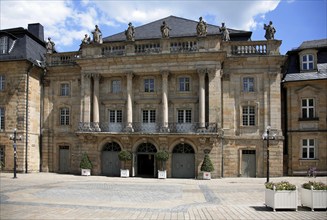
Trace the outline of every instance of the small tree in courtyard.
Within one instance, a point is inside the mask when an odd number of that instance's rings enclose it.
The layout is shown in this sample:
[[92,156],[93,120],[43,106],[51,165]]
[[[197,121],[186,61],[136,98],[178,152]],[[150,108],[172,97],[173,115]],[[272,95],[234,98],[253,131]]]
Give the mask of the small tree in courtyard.
[[205,154],[203,162],[201,166],[201,171],[207,172],[211,172],[214,171],[214,167],[212,162],[209,156],[209,154]]
[[89,169],[91,170],[93,166],[87,154],[85,152],[82,156],[82,159],[80,163],[80,168],[83,169]]
[[118,153],[118,157],[120,161],[123,161],[123,169],[127,169],[125,168],[126,164],[126,161],[130,161],[132,159],[132,155],[131,152],[130,152],[126,150],[123,150]]

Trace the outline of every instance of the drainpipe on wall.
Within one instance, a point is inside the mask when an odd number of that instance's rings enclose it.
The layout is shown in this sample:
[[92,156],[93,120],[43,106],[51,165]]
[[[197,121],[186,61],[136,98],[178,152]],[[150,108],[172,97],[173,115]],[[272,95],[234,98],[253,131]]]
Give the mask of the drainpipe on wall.
[[28,173],[28,128],[29,122],[28,118],[29,114],[28,115],[29,101],[29,78],[30,72],[34,66],[33,62],[30,67],[27,70],[27,74],[26,91],[26,113],[25,111],[26,116],[25,118],[26,124],[26,128],[25,134],[26,132],[25,143],[25,173]]

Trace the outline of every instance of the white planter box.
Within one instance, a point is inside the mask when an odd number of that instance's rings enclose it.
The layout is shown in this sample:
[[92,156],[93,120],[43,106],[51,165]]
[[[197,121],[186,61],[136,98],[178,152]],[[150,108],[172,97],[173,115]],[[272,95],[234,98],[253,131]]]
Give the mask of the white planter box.
[[211,173],[209,172],[203,172],[203,179],[207,180],[211,180]]
[[301,188],[301,198],[302,206],[305,206],[310,207],[313,212],[314,210],[315,209],[326,209],[327,205],[327,190],[316,190],[310,189],[312,190]]
[[81,175],[84,176],[90,176],[91,174],[91,170],[89,169],[81,169]]
[[298,202],[298,193],[297,189],[292,191],[286,190],[277,191],[275,190],[265,189],[265,205],[270,207],[273,208],[274,211],[276,211],[276,209],[295,209],[297,212]]
[[166,170],[162,171],[158,170],[158,178],[161,179],[166,179],[167,178],[167,174]]
[[129,169],[121,169],[120,172],[120,176],[123,177],[129,177]]

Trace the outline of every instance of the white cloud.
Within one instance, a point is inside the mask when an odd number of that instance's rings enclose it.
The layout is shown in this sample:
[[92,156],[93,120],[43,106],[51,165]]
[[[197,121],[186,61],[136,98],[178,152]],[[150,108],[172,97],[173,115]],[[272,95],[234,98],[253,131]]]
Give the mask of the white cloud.
[[27,28],[27,24],[32,23],[41,23],[45,28],[45,39],[49,36],[54,40],[60,52],[64,47],[79,44],[85,33],[89,33],[94,29],[94,25],[98,24],[102,31],[110,26],[112,31],[113,29],[122,31],[127,28],[127,23],[132,22],[134,26],[138,26],[150,22],[172,15],[178,16],[188,19],[197,20],[201,15],[208,23],[219,25],[224,21],[229,28],[245,30],[254,30],[263,23],[265,14],[270,11],[274,10],[280,2],[280,0],[264,1],[239,0],[231,1],[224,0],[216,1],[212,0],[192,1],[179,0],[157,1],[113,1],[109,0],[97,1],[84,0],[80,1],[68,0],[49,1],[31,0],[15,0],[11,1],[0,1],[0,29],[19,27]]

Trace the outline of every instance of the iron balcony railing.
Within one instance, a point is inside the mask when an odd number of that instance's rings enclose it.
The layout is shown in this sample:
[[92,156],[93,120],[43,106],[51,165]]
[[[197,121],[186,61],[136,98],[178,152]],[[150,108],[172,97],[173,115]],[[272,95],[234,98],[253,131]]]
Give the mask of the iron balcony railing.
[[169,123],[165,126],[161,123],[151,123],[133,122],[127,128],[127,123],[119,123],[97,122],[80,122],[78,128],[78,132],[115,132],[119,133],[123,132],[127,132],[152,133],[216,133],[218,130],[217,123],[205,123],[204,127],[200,127],[201,123]]

